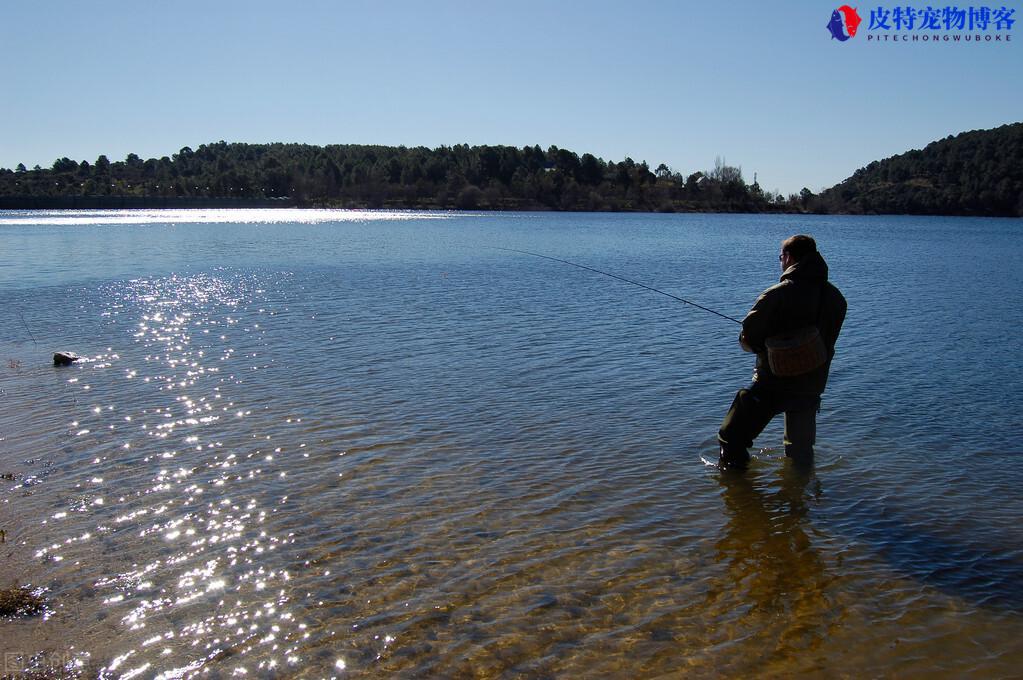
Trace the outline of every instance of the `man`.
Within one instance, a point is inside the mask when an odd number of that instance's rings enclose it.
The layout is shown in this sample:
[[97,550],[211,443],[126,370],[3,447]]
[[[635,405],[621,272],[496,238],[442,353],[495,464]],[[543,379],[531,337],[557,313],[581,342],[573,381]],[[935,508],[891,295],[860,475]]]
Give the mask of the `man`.
[[[847,303],[840,291],[828,281],[828,266],[817,250],[815,239],[806,235],[795,235],[782,242],[779,258],[782,271],[780,282],[763,292],[743,321],[739,340],[743,350],[757,354],[752,386],[739,390],[722,424],[718,437],[720,444],[719,468],[745,470],[749,461],[748,448],[776,414],[784,413],[784,442],[786,455],[803,465],[812,464],[816,429],[815,418],[827,380],[836,341],[845,318]],[[816,327],[823,342],[818,365],[793,376],[789,370],[777,369],[782,375],[776,374],[769,361],[767,344],[795,331]]]

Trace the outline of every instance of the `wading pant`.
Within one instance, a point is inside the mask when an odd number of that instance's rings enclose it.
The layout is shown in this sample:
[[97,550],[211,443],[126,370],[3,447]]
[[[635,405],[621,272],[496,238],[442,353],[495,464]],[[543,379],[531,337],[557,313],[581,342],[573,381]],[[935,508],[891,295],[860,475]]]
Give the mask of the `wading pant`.
[[820,406],[820,397],[811,395],[793,395],[759,388],[755,385],[738,391],[729,410],[722,423],[718,437],[721,446],[720,463],[721,467],[742,469],[747,466],[749,459],[748,449],[774,416],[784,412],[784,443],[786,455],[803,464],[809,464],[813,462],[816,427],[816,414]]

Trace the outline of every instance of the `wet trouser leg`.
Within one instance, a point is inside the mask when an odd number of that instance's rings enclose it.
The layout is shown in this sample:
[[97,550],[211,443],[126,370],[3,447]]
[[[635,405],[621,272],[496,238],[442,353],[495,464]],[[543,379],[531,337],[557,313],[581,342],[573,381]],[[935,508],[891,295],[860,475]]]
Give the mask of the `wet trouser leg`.
[[795,410],[786,410],[784,417],[784,443],[786,455],[799,464],[808,465],[813,464],[816,427],[816,414],[819,407],[819,399],[814,399],[813,402],[793,405],[802,407]]
[[725,417],[720,428],[718,438],[720,445],[720,466],[725,467],[742,469],[747,466],[749,459],[748,449],[774,416],[779,412],[768,395],[749,389],[739,389],[730,408]]
[[814,455],[813,449],[816,429],[816,414],[821,400],[816,396],[796,396],[759,389],[755,385],[751,388],[739,390],[722,424],[718,437],[721,448],[720,463],[722,467],[745,468],[749,460],[748,449],[774,416],[780,413],[785,413],[784,440],[786,455],[803,464],[812,464]]

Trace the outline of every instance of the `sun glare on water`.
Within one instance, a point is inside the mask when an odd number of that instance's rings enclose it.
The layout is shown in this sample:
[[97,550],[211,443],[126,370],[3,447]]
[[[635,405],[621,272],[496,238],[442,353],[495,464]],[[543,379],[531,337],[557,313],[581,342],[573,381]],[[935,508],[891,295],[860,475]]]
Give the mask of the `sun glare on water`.
[[245,224],[300,223],[361,222],[421,219],[445,219],[451,217],[451,213],[420,211],[398,210],[298,209],[271,208],[267,209],[183,209],[161,210],[62,210],[33,212],[29,213],[19,211],[0,216],[0,225],[105,225],[110,224],[231,223]]

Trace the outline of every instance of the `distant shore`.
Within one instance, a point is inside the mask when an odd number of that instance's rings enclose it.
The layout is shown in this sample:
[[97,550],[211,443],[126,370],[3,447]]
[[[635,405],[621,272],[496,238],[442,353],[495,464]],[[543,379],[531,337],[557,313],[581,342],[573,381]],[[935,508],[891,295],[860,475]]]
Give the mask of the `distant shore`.
[[663,206],[658,210],[636,207],[599,207],[588,210],[562,209],[527,201],[504,200],[500,205],[489,205],[470,208],[428,202],[416,204],[397,202],[376,203],[308,200],[301,200],[288,197],[272,198],[117,196],[0,196],[0,210],[110,210],[153,209],[312,209],[377,210],[431,210],[455,212],[543,212],[660,213],[830,215],[889,215],[947,217],[992,217],[986,214],[965,212],[955,213],[870,212],[860,213],[824,211],[819,205],[812,210],[802,210],[789,205],[772,205],[767,209],[758,210],[749,208],[732,210],[685,204]]
[[171,197],[157,196],[0,196],[0,210],[58,210],[83,209],[98,210],[121,209],[240,208],[290,208],[299,207],[296,201],[289,198],[262,198]]
[[[433,202],[408,203],[387,201],[382,203],[371,203],[355,201],[303,200],[288,197],[272,198],[193,197],[130,196],[0,196],[0,210],[109,210],[132,209],[179,209],[198,208],[221,209],[265,208],[335,209],[432,210],[476,212],[485,211],[578,212],[579,209],[563,210],[532,201],[506,199],[495,205],[481,205],[471,208]],[[782,205],[772,206],[768,209],[756,210],[747,206],[743,209],[729,210],[693,204],[679,203],[663,206],[655,212],[674,213],[716,213],[720,212],[805,214],[805,211]],[[647,207],[594,207],[591,212],[627,213],[654,212]]]

